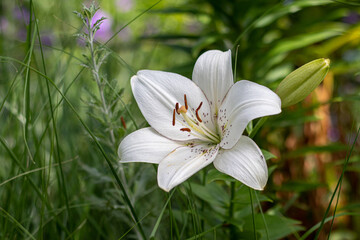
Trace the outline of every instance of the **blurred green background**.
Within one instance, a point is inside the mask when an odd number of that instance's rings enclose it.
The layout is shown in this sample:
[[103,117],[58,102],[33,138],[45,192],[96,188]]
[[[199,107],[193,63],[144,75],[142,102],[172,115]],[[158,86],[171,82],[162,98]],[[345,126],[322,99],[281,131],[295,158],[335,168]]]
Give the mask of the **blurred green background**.
[[[99,9],[96,18],[106,17],[95,37],[98,47],[105,48],[108,55],[100,69],[101,76],[106,84],[103,89],[111,114],[105,114],[99,93],[99,87],[93,79],[91,70],[83,66],[89,53],[84,41],[75,36],[84,31],[83,23],[72,11],[82,12],[82,3],[88,6],[91,2],[38,0],[31,1],[3,0],[0,4],[0,233],[0,239],[137,239],[154,236],[158,239],[214,239],[218,238],[249,239],[328,239],[360,239],[360,210],[360,142],[356,136],[360,121],[360,5],[359,1],[331,0],[194,0],[160,1],[120,0],[98,1]],[[330,58],[331,68],[323,83],[301,103],[283,110],[281,115],[270,118],[255,138],[259,146],[275,155],[268,162],[270,175],[266,190],[251,196],[247,188],[237,182],[234,200],[230,203],[230,185],[233,180],[219,174],[211,166],[197,174],[169,195],[158,188],[156,181],[156,167],[149,164],[130,164],[122,165],[118,164],[117,147],[124,136],[139,128],[147,126],[132,96],[129,80],[140,68],[175,72],[190,78],[195,61],[200,54],[209,49],[232,50],[233,66],[238,80],[247,79],[265,85],[274,90],[282,79],[297,67],[317,58]],[[330,217],[317,236],[318,224],[325,217]],[[125,189],[120,188],[114,178],[117,173]],[[232,204],[234,208],[234,216],[229,219],[228,212]],[[336,209],[337,216],[332,224],[332,215]],[[108,136],[113,131],[115,140]],[[110,164],[114,167],[116,174],[111,171]],[[58,91],[49,81],[54,81]],[[59,91],[66,95],[67,102]],[[338,183],[337,193],[333,195]]]

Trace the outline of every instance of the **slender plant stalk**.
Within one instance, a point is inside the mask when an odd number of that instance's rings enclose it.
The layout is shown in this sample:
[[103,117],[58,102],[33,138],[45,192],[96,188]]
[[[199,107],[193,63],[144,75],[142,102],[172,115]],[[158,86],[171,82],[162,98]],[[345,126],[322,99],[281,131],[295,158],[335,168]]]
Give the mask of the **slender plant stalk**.
[[264,216],[263,210],[262,209],[261,204],[259,200],[257,192],[254,189],[255,196],[260,210],[263,221],[265,228],[267,240],[270,240],[269,236],[269,232],[266,220]]
[[[109,105],[108,104],[105,95],[105,91],[104,87],[105,87],[107,81],[101,78],[99,73],[101,65],[103,61],[98,62],[95,52],[99,50],[94,46],[95,39],[95,35],[96,31],[93,31],[92,21],[89,17],[87,25],[87,31],[89,35],[88,41],[90,53],[90,61],[89,66],[91,69],[92,75],[97,84],[101,102],[102,104],[102,112],[105,114],[104,119],[105,123],[109,126],[109,135],[111,144],[114,150],[116,147],[116,141],[114,131],[112,127],[111,119],[113,118],[113,115]],[[127,181],[123,167],[120,164],[119,169],[121,179],[122,183],[128,194],[130,194],[129,188],[127,182]],[[108,53],[104,53],[105,55],[104,60],[108,54]],[[137,231],[137,228],[134,229]]]
[[[4,57],[0,56],[0,60],[3,59],[3,60],[12,61],[22,65],[28,68],[41,76],[50,82],[50,83],[62,97],[66,103],[70,108],[82,125],[91,138],[94,142],[107,163],[109,167],[111,172],[120,188],[124,199],[126,203],[130,210],[132,216],[135,222],[139,222],[137,226],[138,226],[141,235],[143,239],[147,239],[141,224],[138,219],[137,215],[133,206],[131,202],[128,194],[117,173],[105,151],[100,143],[80,116],[79,114],[71,103],[61,90],[57,86],[52,79],[47,76],[33,67],[29,66],[18,60],[14,58],[8,57]],[[0,139],[1,141],[1,136]]]
[[249,188],[250,201],[251,205],[252,219],[253,227],[254,239],[257,240],[256,226],[255,219],[255,212],[253,200],[252,194],[252,190],[253,189]]
[[[328,214],[329,213],[332,202],[333,201],[337,191],[341,188],[341,186],[342,180],[346,170],[347,166],[349,162],[350,157],[354,148],[360,132],[360,128],[359,126],[356,137],[352,145],[349,153],[344,164],[342,173],[339,179],[335,189],[332,195],[329,203],[325,213],[322,220],[319,228],[314,239],[318,239],[321,231],[325,222],[326,218],[326,217]],[[333,218],[334,220],[334,216],[335,216],[334,214]],[[337,209],[333,210],[336,211],[336,210]],[[340,195],[340,192],[339,193]],[[334,213],[335,215],[335,212]]]
[[[60,153],[60,148],[59,139],[57,131],[56,120],[54,116],[55,114],[52,101],[49,84],[48,81],[44,81],[46,82],[46,87],[49,101],[50,111],[52,123],[54,134],[56,145],[56,153],[55,158],[59,166],[61,181],[62,192],[65,200],[66,212],[65,219],[64,217],[65,224],[68,223],[68,219],[72,217],[71,216],[68,197],[68,192],[65,180],[62,164]],[[43,66],[44,74],[47,75],[45,62],[42,45],[39,29],[38,23],[39,22],[35,21],[35,26],[37,30],[37,35],[39,42],[41,57],[42,62]],[[36,18],[35,9],[33,9],[35,18]]]

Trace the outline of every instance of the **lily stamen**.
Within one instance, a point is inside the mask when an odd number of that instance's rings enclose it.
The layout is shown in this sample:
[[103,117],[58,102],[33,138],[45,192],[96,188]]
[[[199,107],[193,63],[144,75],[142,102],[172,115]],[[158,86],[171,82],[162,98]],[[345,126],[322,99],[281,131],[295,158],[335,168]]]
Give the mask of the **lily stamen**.
[[203,103],[204,102],[200,102],[200,103],[197,109],[195,110],[198,111],[199,111]]
[[175,126],[175,112],[176,110],[174,108],[173,112],[173,116],[172,125]]
[[201,123],[202,121],[198,113],[198,112],[200,109],[203,103],[204,102],[201,102],[197,109],[196,108],[196,112],[195,110],[197,120]]
[[175,106],[176,113],[179,115],[180,114],[179,109],[179,103],[176,103]]
[[186,110],[188,110],[188,106],[187,101],[186,94],[184,94],[184,102]]
[[198,111],[196,111],[196,116],[197,120],[201,123],[202,121],[198,113]]
[[184,131],[191,132],[191,129],[189,128],[181,128],[180,131]]

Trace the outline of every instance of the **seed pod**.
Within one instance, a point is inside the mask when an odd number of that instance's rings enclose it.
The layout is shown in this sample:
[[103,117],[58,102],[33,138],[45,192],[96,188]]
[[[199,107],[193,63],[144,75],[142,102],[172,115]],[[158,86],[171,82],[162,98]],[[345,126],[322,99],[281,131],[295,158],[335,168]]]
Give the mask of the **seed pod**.
[[308,95],[322,82],[330,68],[330,60],[322,58],[310,62],[304,65],[292,72],[281,81],[276,91],[282,102],[282,108],[290,106],[295,104],[303,100]]

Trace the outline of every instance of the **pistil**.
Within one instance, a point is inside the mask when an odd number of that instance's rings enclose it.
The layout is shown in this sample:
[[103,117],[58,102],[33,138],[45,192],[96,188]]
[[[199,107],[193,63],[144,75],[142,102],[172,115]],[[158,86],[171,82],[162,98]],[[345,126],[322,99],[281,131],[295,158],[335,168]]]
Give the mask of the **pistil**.
[[173,112],[173,123],[172,121],[173,126],[175,126],[176,114],[181,115],[189,127],[185,127],[180,129],[180,131],[185,131],[190,133],[193,135],[202,139],[216,143],[220,142],[220,138],[219,136],[215,134],[207,128],[200,117],[200,115],[199,111],[203,103],[204,102],[200,102],[199,106],[196,109],[194,114],[191,109],[190,110],[188,105],[187,100],[186,94],[184,94],[184,103],[185,105],[179,107],[179,103],[176,103]]

